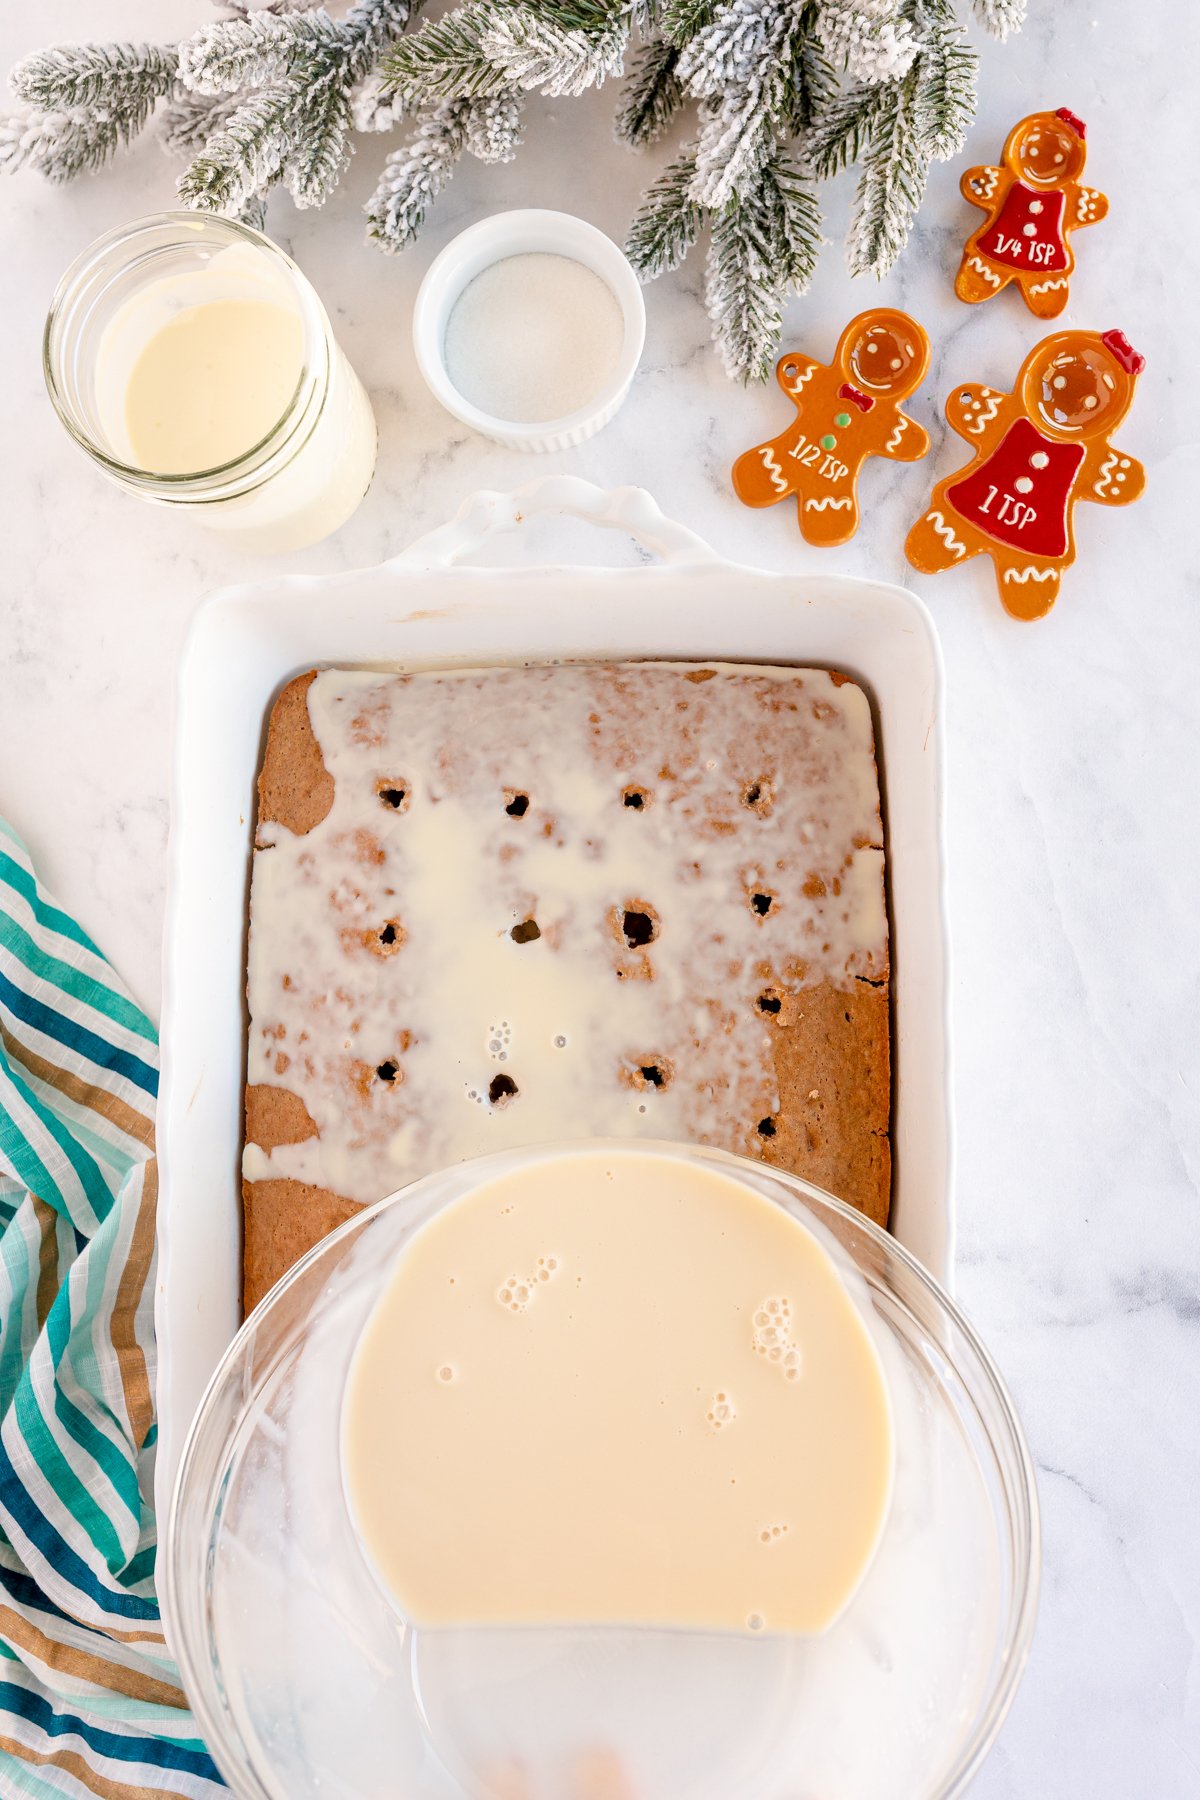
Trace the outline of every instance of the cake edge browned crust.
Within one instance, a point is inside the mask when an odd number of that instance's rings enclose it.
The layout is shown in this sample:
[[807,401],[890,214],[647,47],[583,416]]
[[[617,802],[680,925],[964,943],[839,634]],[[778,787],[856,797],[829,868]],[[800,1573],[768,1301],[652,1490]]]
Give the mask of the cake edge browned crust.
[[283,1275],[310,1250],[341,1225],[364,1209],[359,1204],[338,1196],[324,1189],[286,1177],[242,1182],[244,1223],[243,1310],[247,1316]]
[[[290,1267],[333,1230],[362,1209],[360,1204],[325,1188],[285,1178],[243,1181],[243,1313],[247,1316]],[[268,714],[266,742],[257,782],[256,854],[270,853],[261,829],[276,822],[297,835],[305,835],[326,817],[333,803],[335,784],[324,763],[308,710],[308,690],[319,671],[312,669],[290,680],[278,695]],[[266,1150],[317,1135],[317,1128],[299,1096],[280,1085],[250,1084],[245,1091],[245,1141]]]

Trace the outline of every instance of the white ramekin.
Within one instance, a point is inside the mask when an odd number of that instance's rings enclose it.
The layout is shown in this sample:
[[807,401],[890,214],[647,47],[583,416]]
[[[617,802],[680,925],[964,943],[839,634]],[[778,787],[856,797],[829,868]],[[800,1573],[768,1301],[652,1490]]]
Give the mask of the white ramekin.
[[[562,450],[579,444],[606,425],[624,402],[641,355],[645,332],[645,309],[640,285],[625,255],[603,232],[580,218],[554,210],[522,209],[490,216],[460,233],[435,257],[418,290],[413,319],[413,342],[418,365],[431,392],[449,412],[479,432],[511,448],[528,451]],[[444,354],[445,333],[451,310],[468,284],[484,269],[501,260],[530,252],[566,255],[594,271],[608,286],[622,310],[624,333],[619,360],[609,380],[586,405],[560,418],[530,423],[496,418],[474,405],[457,390],[447,373]]]

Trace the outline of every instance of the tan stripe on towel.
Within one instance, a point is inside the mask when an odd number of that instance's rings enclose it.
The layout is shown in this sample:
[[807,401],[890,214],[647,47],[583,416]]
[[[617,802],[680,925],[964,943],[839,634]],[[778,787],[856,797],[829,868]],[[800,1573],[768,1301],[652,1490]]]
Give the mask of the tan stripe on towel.
[[157,1165],[151,1158],[141,1169],[141,1191],[137,1201],[138,1211],[112,1311],[109,1336],[117,1355],[128,1417],[135,1444],[140,1449],[153,1421],[154,1407],[143,1348],[137,1340],[135,1326],[138,1308],[153,1259],[157,1200]]
[[40,1231],[39,1268],[36,1295],[37,1327],[40,1336],[59,1287],[57,1244],[58,1215],[50,1205],[37,1196],[31,1196],[34,1214]]
[[115,1781],[100,1773],[77,1752],[63,1748],[43,1753],[8,1737],[0,1736],[0,1751],[18,1760],[40,1767],[54,1767],[73,1777],[87,1793],[99,1796],[103,1800],[164,1800],[164,1789],[154,1789]]
[[50,1669],[103,1690],[120,1693],[138,1701],[167,1707],[184,1708],[187,1703],[182,1690],[175,1684],[149,1675],[51,1638],[28,1619],[8,1606],[0,1605],[0,1636]]
[[50,1062],[16,1038],[4,1027],[0,1025],[0,1037],[8,1054],[32,1076],[59,1090],[70,1099],[107,1119],[127,1136],[149,1148],[155,1143],[153,1118],[139,1112],[114,1093],[90,1083]]

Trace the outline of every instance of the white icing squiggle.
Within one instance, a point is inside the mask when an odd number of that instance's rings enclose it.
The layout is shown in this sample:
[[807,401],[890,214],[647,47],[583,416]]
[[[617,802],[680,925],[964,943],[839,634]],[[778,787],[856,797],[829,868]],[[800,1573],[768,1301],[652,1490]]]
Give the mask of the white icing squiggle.
[[[779,1103],[770,1072],[772,1018],[755,1003],[763,990],[884,975],[887,951],[878,796],[869,708],[862,691],[821,671],[726,669],[695,683],[677,666],[583,666],[402,675],[326,670],[308,688],[309,715],[336,792],[329,815],[304,837],[275,824],[262,829],[251,891],[249,1081],[291,1089],[303,1102],[320,1135],[269,1152],[247,1147],[246,1177],[291,1176],[370,1202],[425,1170],[490,1149],[569,1135],[637,1135],[727,1141],[730,1118],[754,1124]],[[687,1077],[690,1066],[715,1071],[706,1087]]]
[[974,422],[967,426],[972,435],[980,435],[988,424],[996,417],[1002,395],[984,386],[980,391],[980,399],[964,406],[964,410]]
[[818,365],[810,362],[805,365],[803,369],[798,371],[787,383],[787,391],[793,395],[797,395],[800,391],[815,374]]
[[772,480],[772,484],[780,495],[786,495],[789,490],[789,485],[778,462],[769,446],[762,446],[759,453],[766,469]]
[[1031,580],[1039,582],[1057,580],[1060,573],[1054,569],[1042,569],[1034,565],[1027,565],[1020,569],[1006,568],[1003,573],[1003,580],[1026,584]]
[[1001,284],[1000,277],[986,264],[982,260],[978,255],[972,254],[967,260],[968,267],[972,268],[990,284],[998,289]]
[[966,554],[966,545],[956,535],[939,510],[933,509],[926,516],[936,536],[943,540],[948,550],[959,559]]

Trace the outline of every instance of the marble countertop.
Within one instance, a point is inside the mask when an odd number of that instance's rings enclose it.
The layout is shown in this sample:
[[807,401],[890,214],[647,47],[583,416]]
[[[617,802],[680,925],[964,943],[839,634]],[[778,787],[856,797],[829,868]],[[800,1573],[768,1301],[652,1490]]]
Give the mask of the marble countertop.
[[[941,423],[941,400],[957,380],[1006,387],[1037,330],[1013,294],[969,310],[950,291],[969,212],[957,195],[958,165],[936,167],[917,235],[883,287],[849,281],[831,245],[810,296],[789,306],[787,341],[826,358],[844,320],[880,295],[921,318],[935,342],[932,375],[911,409],[933,430],[934,453],[923,466],[872,463],[860,487],[867,513],[856,541],[839,552],[804,546],[789,506],[752,514],[730,493],[730,460],[785,424],[779,392],[730,386],[709,347],[698,260],[649,289],[645,362],[627,406],[601,436],[574,452],[534,459],[490,445],[442,412],[424,390],[409,347],[410,307],[424,267],[452,233],[491,209],[544,204],[579,212],[619,238],[654,162],[610,147],[611,93],[534,107],[525,150],[508,168],[463,167],[414,251],[389,261],[364,243],[360,210],[386,146],[365,139],[340,194],[321,214],[273,202],[268,227],[309,273],[374,400],[381,429],[379,474],[359,514],[330,542],[253,570],[336,570],[379,561],[449,515],[467,492],[564,470],[607,484],[639,482],[726,555],[774,569],[834,568],[908,582],[930,603],[944,645],[949,693],[949,836],[958,1143],[959,1295],[1013,1385],[1039,1469],[1046,1546],[1042,1609],[1033,1659],[1009,1721],[973,1792],[983,1800],[1180,1800],[1200,1793],[1200,1533],[1200,1265],[1197,968],[1200,595],[1188,516],[1200,485],[1197,355],[1184,325],[1200,282],[1190,189],[1200,37],[1180,31],[1166,0],[1132,11],[1117,0],[1032,0],[1033,21],[1007,47],[987,43],[970,162],[994,161],[1009,124],[1036,107],[1068,104],[1090,123],[1088,178],[1111,196],[1111,219],[1082,237],[1067,324],[1125,330],[1150,363],[1120,443],[1148,465],[1147,495],[1131,512],[1087,506],[1078,520],[1079,560],[1050,619],[1022,627],[1001,613],[986,559],[935,579],[915,578],[901,550],[933,477],[959,466],[962,446]],[[190,619],[206,591],[253,572],[236,552],[111,489],[66,440],[45,398],[38,345],[48,297],[64,265],[102,229],[172,203],[172,166],[149,138],[108,171],[61,190],[25,174],[0,187],[0,401],[4,467],[0,572],[0,808],[27,840],[45,880],[92,932],[151,1010],[158,1006],[175,666]],[[65,0],[0,19],[0,64],[53,39],[181,35],[209,14],[199,0]],[[630,549],[579,524],[541,522],[519,554],[593,561],[628,559]],[[849,190],[830,194],[829,235],[843,226]]]

